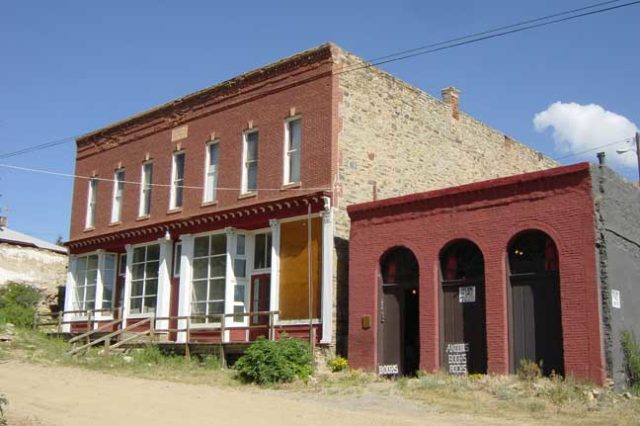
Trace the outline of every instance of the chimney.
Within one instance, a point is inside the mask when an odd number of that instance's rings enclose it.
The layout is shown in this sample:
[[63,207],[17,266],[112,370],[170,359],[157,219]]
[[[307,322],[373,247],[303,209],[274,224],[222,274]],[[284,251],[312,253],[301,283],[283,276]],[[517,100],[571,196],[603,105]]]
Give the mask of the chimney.
[[443,89],[441,91],[442,98],[443,102],[451,107],[452,117],[453,119],[458,120],[459,118],[459,98],[460,90],[454,87],[450,86]]
[[0,229],[1,229],[7,226],[8,221],[6,216],[0,216]]
[[605,159],[606,155],[605,152],[599,152],[597,153],[597,157],[599,165],[600,166],[604,166],[605,164]]

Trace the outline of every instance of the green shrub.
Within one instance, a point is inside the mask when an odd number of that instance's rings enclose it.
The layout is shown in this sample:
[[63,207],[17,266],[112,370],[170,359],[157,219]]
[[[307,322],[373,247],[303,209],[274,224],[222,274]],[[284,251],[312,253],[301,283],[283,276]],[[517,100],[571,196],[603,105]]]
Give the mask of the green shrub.
[[535,362],[531,360],[525,359],[520,360],[520,365],[517,371],[517,375],[521,380],[531,382],[536,380],[542,376],[542,370],[540,365]]
[[621,332],[621,344],[624,357],[624,366],[627,377],[627,381],[631,389],[636,393],[640,393],[640,346],[636,341],[634,334],[627,330]]
[[10,283],[0,288],[0,323],[11,323],[19,327],[31,327],[33,324],[33,317],[41,297],[41,292],[37,289],[28,285],[14,283]]
[[296,377],[304,379],[312,374],[312,360],[306,343],[297,339],[285,337],[277,341],[273,341],[260,337],[250,346],[242,357],[236,362],[235,367],[239,379],[244,382],[262,384],[289,382],[293,381]]
[[327,364],[329,368],[332,372],[337,372],[342,371],[348,368],[348,361],[344,358],[340,356],[335,357],[328,360]]

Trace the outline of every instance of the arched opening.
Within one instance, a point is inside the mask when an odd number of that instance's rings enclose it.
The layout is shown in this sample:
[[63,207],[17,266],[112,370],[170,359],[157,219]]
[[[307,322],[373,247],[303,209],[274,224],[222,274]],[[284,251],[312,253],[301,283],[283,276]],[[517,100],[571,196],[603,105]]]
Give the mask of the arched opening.
[[378,335],[378,370],[380,375],[414,375],[419,368],[419,272],[417,259],[411,250],[404,247],[396,247],[385,253],[380,262],[379,320]]
[[564,374],[564,366],[559,269],[558,254],[556,246],[552,239],[542,231],[530,230],[517,235],[509,245],[508,250],[511,303],[511,330],[512,370],[516,371],[522,360],[534,361],[540,366],[544,375]]
[[449,245],[441,252],[440,259],[441,285],[441,358],[447,371],[452,374],[471,374],[476,373],[487,374],[487,353],[485,307],[484,272],[484,259],[481,251],[473,242],[466,240],[459,240]]

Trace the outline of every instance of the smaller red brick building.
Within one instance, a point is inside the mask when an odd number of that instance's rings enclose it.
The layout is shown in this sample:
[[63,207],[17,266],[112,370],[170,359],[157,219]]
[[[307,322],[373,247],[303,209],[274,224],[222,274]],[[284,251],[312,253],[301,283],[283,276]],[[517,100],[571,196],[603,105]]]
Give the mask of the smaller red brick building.
[[545,374],[553,372],[602,383],[622,368],[613,344],[622,325],[611,325],[619,307],[609,299],[609,286],[622,286],[606,280],[602,236],[606,232],[599,199],[605,196],[602,169],[583,163],[423,193],[349,206],[348,211],[351,219],[349,287],[349,360],[352,367],[377,371],[381,374],[410,374],[419,369],[427,371],[442,369],[454,373],[513,373],[523,358],[541,363]]

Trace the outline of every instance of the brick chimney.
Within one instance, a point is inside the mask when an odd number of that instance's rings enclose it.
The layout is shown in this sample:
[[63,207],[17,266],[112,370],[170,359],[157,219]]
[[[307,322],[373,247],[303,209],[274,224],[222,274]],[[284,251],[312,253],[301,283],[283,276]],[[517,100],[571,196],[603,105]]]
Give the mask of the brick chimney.
[[443,89],[441,91],[442,98],[443,102],[451,107],[452,118],[458,121],[459,117],[459,98],[460,90],[454,87],[450,86]]

